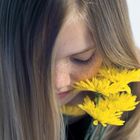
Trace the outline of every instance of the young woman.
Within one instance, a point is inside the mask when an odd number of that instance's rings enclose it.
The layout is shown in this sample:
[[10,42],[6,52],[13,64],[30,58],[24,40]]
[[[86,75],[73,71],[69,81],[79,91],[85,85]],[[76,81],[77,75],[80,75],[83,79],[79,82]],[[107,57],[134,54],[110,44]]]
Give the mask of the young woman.
[[[96,75],[96,74],[102,65],[130,68],[140,68],[140,63],[138,59],[138,51],[134,44],[128,16],[127,4],[125,0],[39,0],[41,1],[35,0],[1,0],[0,3],[0,111],[0,140],[61,140],[68,139],[72,140],[72,136],[79,140],[84,139],[86,128],[82,130],[80,134],[72,132],[66,136],[64,117],[60,110],[60,107],[65,104],[74,105],[81,102],[84,97],[82,93],[74,93],[72,86],[74,82]],[[140,136],[139,132],[140,126],[140,116],[139,105],[136,110],[127,115],[128,120],[124,127],[110,127],[106,133],[107,133],[103,140],[138,140]],[[89,117],[85,115],[81,117],[69,118],[70,129],[80,129],[90,122]],[[140,94],[139,85],[134,82],[131,87],[133,91],[139,98]]]

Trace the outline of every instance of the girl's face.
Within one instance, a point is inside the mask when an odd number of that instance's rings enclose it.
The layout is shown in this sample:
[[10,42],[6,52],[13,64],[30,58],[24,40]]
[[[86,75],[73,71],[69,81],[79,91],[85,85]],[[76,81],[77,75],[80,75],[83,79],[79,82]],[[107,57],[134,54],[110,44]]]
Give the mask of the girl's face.
[[73,89],[72,84],[78,81],[83,80],[87,78],[90,78],[98,72],[99,67],[100,67],[102,62],[102,58],[95,45],[90,35],[84,22],[80,21],[81,22],[71,23],[65,23],[62,27],[59,33],[55,43],[56,50],[55,69],[55,83],[56,93],[58,96],[61,105],[66,104],[73,105],[81,102],[86,93],[77,93],[73,91]]

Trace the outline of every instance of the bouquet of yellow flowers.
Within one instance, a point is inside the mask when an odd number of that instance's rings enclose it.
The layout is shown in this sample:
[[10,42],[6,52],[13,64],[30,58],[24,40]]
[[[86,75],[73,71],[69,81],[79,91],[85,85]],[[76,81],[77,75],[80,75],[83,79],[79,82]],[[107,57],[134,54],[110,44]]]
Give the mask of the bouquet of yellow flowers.
[[[92,138],[98,137],[97,140],[101,140],[104,132],[107,125],[115,125],[119,126],[124,125],[125,121],[121,119],[123,113],[127,111],[131,111],[135,109],[137,105],[140,101],[136,101],[136,95],[131,94],[131,88],[129,87],[129,83],[134,82],[139,82],[140,80],[140,69],[131,69],[133,70],[115,68],[113,67],[110,68],[102,67],[96,75],[90,79],[88,79],[81,81],[77,82],[72,86],[76,89],[74,90],[83,91],[91,91],[91,94],[95,94],[94,99],[91,100],[89,96],[85,96],[83,103],[76,106],[68,106],[64,105],[61,109],[63,113],[69,115],[78,116],[83,114],[86,113],[92,117],[93,118],[93,122],[92,124],[97,127],[98,131],[99,134],[97,136],[97,132],[93,134],[92,133]],[[89,137],[85,138],[87,140],[88,138]],[[91,127],[92,130],[92,125]]]

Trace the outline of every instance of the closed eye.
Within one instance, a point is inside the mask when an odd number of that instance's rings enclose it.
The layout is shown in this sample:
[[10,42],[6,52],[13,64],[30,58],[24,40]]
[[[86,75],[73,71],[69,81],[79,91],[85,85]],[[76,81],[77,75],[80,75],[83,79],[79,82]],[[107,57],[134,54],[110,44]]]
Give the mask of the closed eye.
[[86,65],[90,63],[92,60],[95,54],[94,52],[92,56],[91,54],[91,57],[87,59],[73,58],[75,57],[70,58],[71,61],[76,64]]

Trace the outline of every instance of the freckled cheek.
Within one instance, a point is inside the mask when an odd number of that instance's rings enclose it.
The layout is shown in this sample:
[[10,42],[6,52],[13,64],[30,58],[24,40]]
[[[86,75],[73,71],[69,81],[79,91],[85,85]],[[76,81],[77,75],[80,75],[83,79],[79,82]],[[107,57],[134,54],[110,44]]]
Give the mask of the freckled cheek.
[[80,68],[76,68],[78,69],[74,71],[76,72],[73,73],[74,77],[74,81],[78,81],[93,77],[95,74],[96,76],[96,74],[101,66],[102,62],[102,60],[100,57],[99,59],[97,58],[98,59],[94,60],[96,62],[90,63],[92,64],[88,66],[84,66]]

